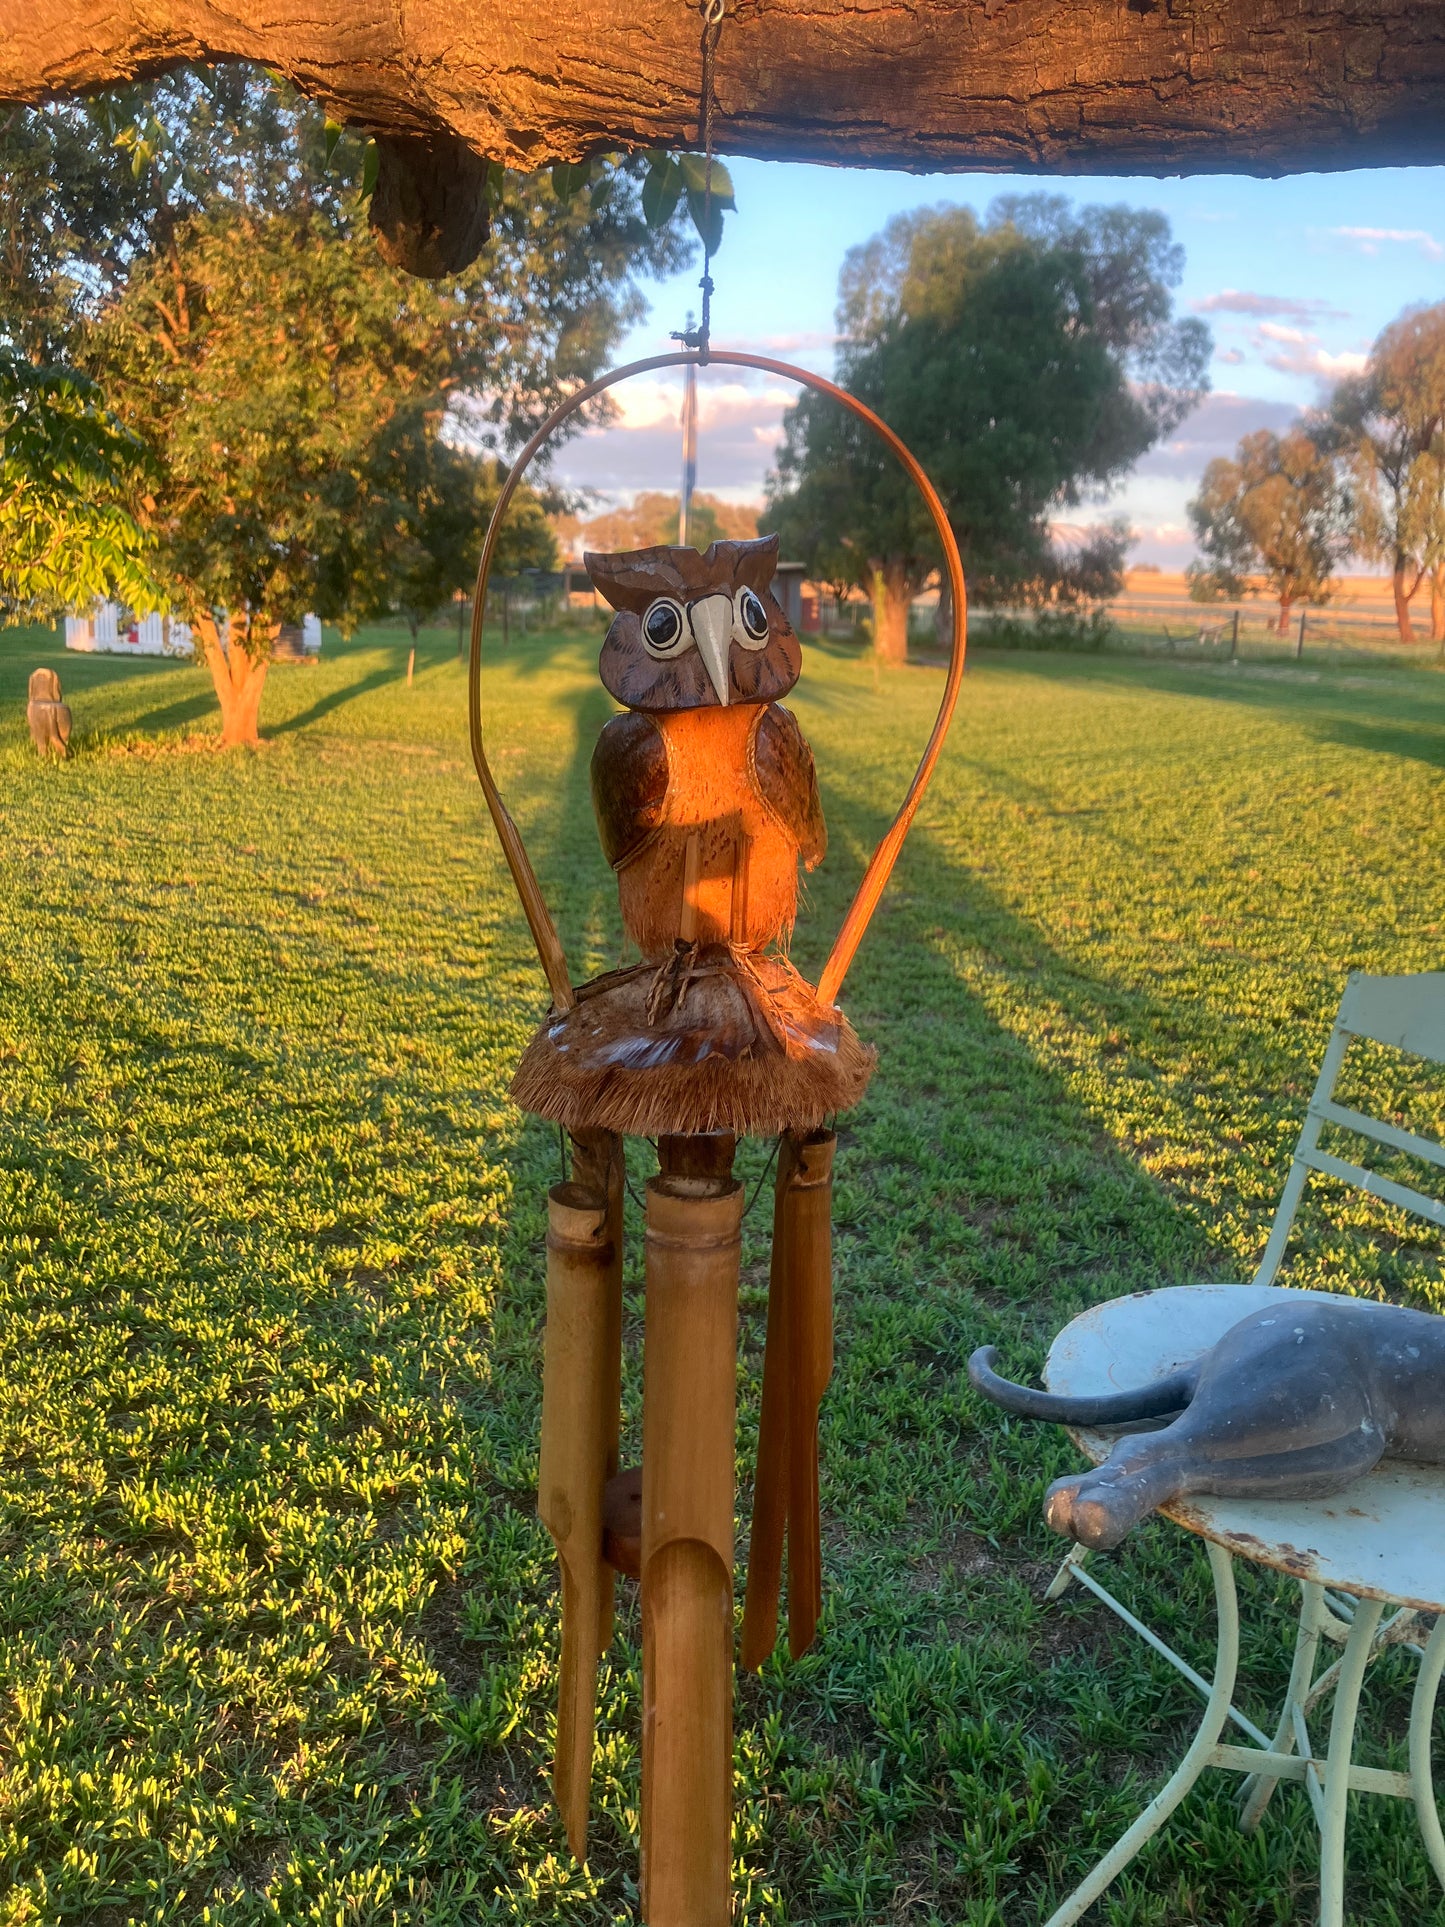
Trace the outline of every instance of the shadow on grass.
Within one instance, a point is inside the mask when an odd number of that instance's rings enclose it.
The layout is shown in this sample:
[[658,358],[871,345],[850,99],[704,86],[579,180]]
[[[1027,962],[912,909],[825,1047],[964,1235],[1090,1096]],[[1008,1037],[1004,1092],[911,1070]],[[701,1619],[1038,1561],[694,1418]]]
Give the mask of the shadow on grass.
[[281,721],[263,725],[263,735],[276,739],[313,726],[373,690],[398,681],[397,668],[389,664],[375,669],[364,676],[331,689],[311,703],[308,707]]
[[219,708],[213,692],[208,685],[205,691],[137,716],[127,727],[149,734],[156,734],[179,729],[208,717],[219,730]]
[[1020,674],[1044,677],[1054,683],[1069,678],[1096,683],[1105,682],[1248,707],[1257,711],[1283,713],[1304,722],[1318,741],[1419,762],[1433,768],[1445,768],[1445,675],[1427,677],[1416,669],[1392,669],[1363,673],[1358,666],[1315,665],[1283,666],[1171,664],[1154,660],[1080,659],[1054,654],[1030,658],[1021,652],[1008,655],[1008,666]]

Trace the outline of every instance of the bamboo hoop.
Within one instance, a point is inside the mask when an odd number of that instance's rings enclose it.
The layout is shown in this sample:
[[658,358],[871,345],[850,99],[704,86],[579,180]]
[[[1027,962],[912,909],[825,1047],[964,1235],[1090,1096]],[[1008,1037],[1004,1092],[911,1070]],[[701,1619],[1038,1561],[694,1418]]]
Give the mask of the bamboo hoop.
[[560,937],[518,830],[503,801],[485,754],[481,702],[481,643],[486,590],[506,508],[535,456],[554,431],[595,397],[634,375],[678,367],[732,366],[773,374],[833,399],[873,429],[899,461],[928,508],[941,544],[952,596],[953,632],[948,672],[938,714],[921,759],[895,818],[875,849],[820,975],[817,991],[820,1004],[832,1006],[884,890],[937,761],[956,705],[963,671],[966,642],[966,589],[959,552],[943,504],[917,459],[881,418],[854,396],[816,373],[772,358],[739,351],[711,349],[704,352],[672,351],[626,364],[587,383],[555,407],[520,451],[498,497],[480,556],[473,606],[469,670],[469,723],[473,762],[557,1009],[570,1010],[576,1001]]

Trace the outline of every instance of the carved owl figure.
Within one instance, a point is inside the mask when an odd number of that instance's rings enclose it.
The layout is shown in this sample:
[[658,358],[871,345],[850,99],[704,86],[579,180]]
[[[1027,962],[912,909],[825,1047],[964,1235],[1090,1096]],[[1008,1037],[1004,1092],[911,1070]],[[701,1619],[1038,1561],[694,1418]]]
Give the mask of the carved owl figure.
[[825,855],[826,837],[812,756],[796,720],[777,701],[795,684],[801,668],[801,647],[770,587],[777,560],[777,536],[754,541],[715,541],[705,552],[669,546],[584,558],[590,579],[616,613],[600,654],[600,679],[626,711],[605,725],[591,763],[592,795],[604,851],[617,876],[624,926],[647,959],[663,958],[680,942],[755,951],[791,929],[796,911],[798,862],[811,871]]

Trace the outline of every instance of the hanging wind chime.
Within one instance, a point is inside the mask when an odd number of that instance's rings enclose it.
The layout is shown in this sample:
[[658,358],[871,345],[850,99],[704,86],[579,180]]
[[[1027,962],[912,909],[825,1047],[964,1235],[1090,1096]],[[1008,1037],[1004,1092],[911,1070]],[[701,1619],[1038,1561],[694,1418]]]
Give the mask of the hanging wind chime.
[[[701,325],[673,351],[610,371],[567,397],[524,446],[499,495],[480,559],[471,630],[469,704],[473,761],[551,991],[551,1011],[524,1054],[512,1087],[520,1107],[563,1126],[571,1142],[571,1177],[549,1191],[546,1322],[538,1508],[560,1556],[562,1625],[554,1791],[574,1854],[585,1858],[598,1664],[610,1639],[615,1574],[640,1582],[643,1650],[641,1900],[649,1927],[727,1927],[730,1904],[737,1298],[744,1194],[732,1171],[739,1136],[779,1139],[762,1401],[741,1657],[755,1671],[775,1646],[786,1544],[789,1650],[797,1658],[814,1642],[822,1602],[817,1416],[832,1370],[831,1198],[835,1136],[826,1122],[862,1097],[875,1060],[836,1005],[843,982],[929,781],[956,703],[964,663],[966,588],[948,517],[921,467],[894,433],[856,398],[811,372],[771,358],[710,347],[710,251],[703,264]],[[481,627],[494,551],[511,498],[541,446],[595,396],[638,373],[715,365],[765,371],[829,396],[879,434],[920,492],[937,530],[953,605],[953,643],[940,709],[918,768],[844,919],[815,988],[802,979],[785,952],[796,909],[798,866],[821,862],[827,841],[810,749],[781,702],[802,670],[801,647],[771,589],[777,537],[585,557],[590,580],[615,612],[599,658],[602,683],[623,707],[602,730],[592,762],[593,801],[604,851],[617,877],[622,921],[642,960],[574,988],[553,918],[486,759],[481,710]],[[642,1468],[619,1468],[625,1134],[655,1138],[660,1169],[646,1187]],[[701,129],[710,226],[712,71],[724,0],[705,0]]]

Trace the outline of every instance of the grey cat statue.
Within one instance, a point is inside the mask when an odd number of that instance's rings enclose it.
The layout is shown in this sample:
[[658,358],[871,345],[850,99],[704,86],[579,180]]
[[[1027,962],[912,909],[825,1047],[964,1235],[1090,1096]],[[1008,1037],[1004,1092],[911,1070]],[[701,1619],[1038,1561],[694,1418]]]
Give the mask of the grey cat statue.
[[1155,1509],[1191,1495],[1313,1499],[1336,1494],[1385,1458],[1445,1464],[1445,1318],[1369,1300],[1302,1298],[1281,1287],[1278,1303],[1241,1319],[1208,1351],[1171,1375],[1131,1391],[1093,1397],[1049,1394],[999,1377],[994,1347],[981,1347],[969,1359],[969,1380],[982,1395],[1012,1414],[1080,1427],[1150,1427],[1125,1433],[1101,1466],[1057,1480],[1046,1493],[1045,1516],[1055,1530],[1092,1549],[1109,1549]]

